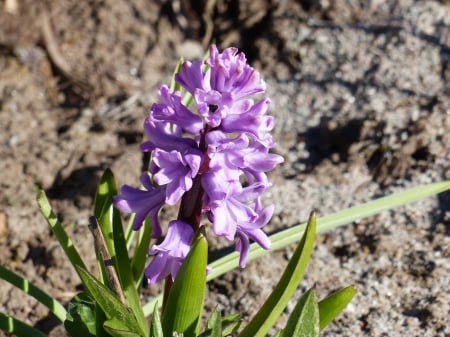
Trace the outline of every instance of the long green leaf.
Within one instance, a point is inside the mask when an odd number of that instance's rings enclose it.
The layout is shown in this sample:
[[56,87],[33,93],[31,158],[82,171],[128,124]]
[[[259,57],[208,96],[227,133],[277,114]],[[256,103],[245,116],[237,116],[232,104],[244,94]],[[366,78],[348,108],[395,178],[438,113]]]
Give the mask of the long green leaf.
[[78,268],[83,283],[90,295],[94,298],[96,302],[106,315],[108,319],[117,319],[123,323],[130,331],[142,336],[148,336],[147,331],[140,327],[133,312],[126,307],[117,299],[112,291],[104,285],[86,270],[81,268]]
[[47,335],[23,322],[19,320],[4,314],[0,312],[0,329],[8,333],[14,334],[18,337],[31,337],[29,336],[38,337],[48,337]]
[[162,317],[162,323],[164,336],[172,336],[173,332],[183,333],[183,337],[193,337],[197,336],[201,317],[206,286],[207,247],[207,243],[206,239],[202,233],[197,233],[196,237],[189,253],[181,266],[170,292],[167,301]]
[[283,335],[291,337],[319,337],[319,309],[315,294],[314,288],[309,290],[301,297],[289,318],[285,328],[283,331]]
[[74,268],[77,270],[77,266],[84,268],[86,268],[84,263],[75,247],[65,231],[61,224],[58,220],[52,209],[44,191],[40,190],[37,195],[37,200],[39,208],[41,212],[47,221],[54,234],[68,258]]
[[98,221],[102,231],[108,251],[113,259],[116,255],[114,241],[113,232],[113,221],[120,222],[120,215],[116,220],[114,217],[112,202],[112,197],[117,194],[117,190],[113,175],[111,170],[107,169],[103,174],[97,187],[94,204],[94,215]]
[[175,75],[179,73],[184,60],[182,59],[184,58],[180,58],[176,65],[174,69],[169,87],[171,91],[179,91],[182,89],[181,85],[177,82],[175,80]]
[[335,292],[319,302],[320,322],[320,329],[322,330],[338,315],[339,315],[352,299],[356,293],[356,289],[354,286],[350,286]]
[[133,242],[133,238],[135,237],[136,232],[137,231],[133,230],[133,222],[135,217],[135,213],[131,214],[131,215],[125,228],[125,238],[127,245],[127,250],[130,250]]
[[133,277],[135,281],[135,288],[140,289],[144,273],[145,265],[147,258],[149,247],[151,241],[152,227],[150,224],[149,220],[145,220],[141,229],[140,229],[138,238],[134,252],[131,262],[131,268],[133,272]]
[[163,334],[161,319],[159,313],[159,308],[158,303],[155,303],[155,304],[151,321],[150,336],[151,337],[164,337]]
[[[450,190],[450,181],[430,184],[413,188],[371,201],[364,204],[355,206],[333,214],[319,218],[318,223],[317,232],[319,233],[345,225],[381,212],[385,210],[393,209],[406,204]],[[305,227],[304,223],[282,231],[270,236],[272,245],[270,250],[265,250],[253,243],[250,249],[247,261],[251,261],[258,257],[265,255],[275,250],[283,248],[297,241],[304,231]],[[238,253],[234,252],[223,257],[213,262],[210,266],[212,270],[208,275],[207,279],[212,280],[225,273],[238,267]]]
[[[450,181],[446,181],[417,187],[374,200],[324,217],[318,218],[317,232],[319,233],[345,225],[381,212],[381,211],[393,209],[406,204],[410,203],[450,190]],[[304,231],[306,223],[303,223],[269,236],[272,242],[272,246],[270,250],[265,250],[253,243],[251,246],[247,261],[253,260],[259,257],[285,247],[297,241]],[[212,270],[207,276],[208,281],[212,280],[238,267],[239,253],[233,252],[211,263],[210,266]],[[157,296],[142,307],[146,317],[150,314],[155,302],[161,300],[161,296]]]
[[58,301],[45,292],[41,289],[37,287],[24,278],[15,273],[0,265],[0,278],[8,282],[23,291],[27,294],[33,297],[48,308],[62,323],[66,318],[67,312],[63,305]]
[[281,278],[274,290],[254,317],[243,330],[238,337],[255,337],[264,336],[270,330],[285,308],[288,302],[292,297],[300,282],[304,274],[313,248],[316,229],[316,219],[314,213],[311,213],[306,230],[298,245]]
[[123,290],[127,303],[133,311],[143,331],[149,332],[137,291],[134,279],[130,260],[128,254],[123,228],[118,210],[114,208],[112,202],[113,198],[118,192],[113,173],[107,169],[101,178],[97,191],[95,200],[94,213],[98,220],[104,237],[107,248],[111,256]]

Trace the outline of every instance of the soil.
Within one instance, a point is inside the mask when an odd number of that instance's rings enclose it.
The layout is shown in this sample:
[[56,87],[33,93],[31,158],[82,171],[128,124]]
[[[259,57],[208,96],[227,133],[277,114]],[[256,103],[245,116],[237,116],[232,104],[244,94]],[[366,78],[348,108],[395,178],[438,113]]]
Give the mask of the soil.
[[[235,45],[247,54],[250,63],[263,73],[273,103],[270,111],[276,118],[276,150],[286,161],[269,176],[273,183],[266,202],[275,201],[278,208],[266,231],[276,231],[304,221],[312,208],[322,216],[406,188],[450,179],[450,3],[446,1],[379,0],[295,1],[162,1],[126,0],[108,1],[60,1],[0,0],[0,249],[0,263],[33,281],[64,303],[80,289],[80,282],[38,210],[35,199],[37,189],[45,189],[61,221],[90,266],[94,265],[94,248],[87,226],[97,180],[105,168],[112,168],[119,184],[137,184],[144,160],[138,146],[143,141],[142,124],[151,103],[156,99],[158,84],[167,83],[179,58],[201,58],[211,40],[221,48]],[[346,311],[324,332],[322,336],[450,336],[450,193],[446,193],[320,235],[306,277],[297,295],[314,285],[320,298],[342,286],[355,284],[359,292]],[[290,247],[249,263],[246,269],[230,273],[209,284],[207,308],[219,307],[225,313],[239,312],[248,320],[273,288],[294,247]],[[56,336],[65,334],[44,307],[2,281],[0,285],[0,310]],[[212,251],[225,246],[224,242],[213,242]],[[281,328],[287,319],[284,315],[278,323]]]

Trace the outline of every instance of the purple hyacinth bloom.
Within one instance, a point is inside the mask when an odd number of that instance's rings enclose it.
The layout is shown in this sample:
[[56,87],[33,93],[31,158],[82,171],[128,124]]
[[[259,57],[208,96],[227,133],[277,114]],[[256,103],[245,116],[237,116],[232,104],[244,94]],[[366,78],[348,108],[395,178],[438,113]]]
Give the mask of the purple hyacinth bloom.
[[[265,249],[270,248],[270,241],[261,228],[266,225],[273,213],[273,205],[263,207],[262,194],[270,185],[266,173],[283,161],[283,157],[269,152],[275,145],[270,133],[274,126],[274,118],[266,114],[270,105],[270,98],[254,96],[265,92],[265,84],[257,71],[248,65],[244,54],[233,48],[227,48],[221,54],[215,46],[211,46],[207,61],[184,61],[175,77],[179,91],[172,91],[166,84],[159,88],[159,101],[153,104],[144,123],[144,129],[147,139],[141,146],[142,152],[151,152],[151,162],[142,182],[143,190],[125,186],[114,200],[116,207],[127,213],[136,213],[133,226],[137,230],[145,218],[150,218],[154,229],[153,237],[159,237],[162,233],[157,215],[163,204],[174,205],[181,200],[178,220],[170,222],[166,237],[160,245],[153,246],[149,253],[155,256],[145,272],[151,283],[170,275],[174,278],[182,261],[187,254],[194,231],[199,228],[202,215],[211,221],[214,234],[236,242],[236,250],[240,252],[240,267],[245,266],[251,239]],[[192,96],[190,100],[183,99],[187,93]]]
[[152,261],[146,269],[145,274],[150,283],[155,283],[171,275],[173,280],[177,273],[184,259],[187,255],[189,251],[194,232],[190,225],[182,221],[176,220],[169,223],[166,236],[164,240],[161,244],[153,246],[150,251],[150,255],[155,255]]

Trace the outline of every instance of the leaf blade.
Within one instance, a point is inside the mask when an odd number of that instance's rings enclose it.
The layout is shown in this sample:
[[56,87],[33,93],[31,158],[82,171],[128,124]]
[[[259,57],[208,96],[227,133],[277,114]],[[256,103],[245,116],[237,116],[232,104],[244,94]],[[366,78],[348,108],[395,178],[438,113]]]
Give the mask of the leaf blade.
[[48,336],[35,328],[19,320],[5,314],[0,313],[0,329],[8,333],[14,334],[18,337],[27,337],[31,336],[36,337],[48,337]]
[[314,288],[311,288],[300,298],[289,318],[283,333],[285,336],[296,337],[319,337],[319,310]]
[[67,312],[63,305],[44,291],[27,280],[14,272],[0,265],[0,278],[6,281],[34,298],[45,306],[63,323],[66,318]]
[[[366,203],[349,208],[317,219],[317,232],[321,233],[373,215],[385,210],[389,210],[407,204],[450,190],[450,181],[445,181],[413,188],[384,197],[373,200]],[[254,243],[251,244],[247,261],[250,261],[279,249],[283,248],[297,241],[304,231],[306,224],[302,223],[270,236],[272,242],[272,246],[270,250],[265,250]],[[210,264],[212,270],[207,277],[208,281],[214,279],[227,272],[238,267],[238,260],[239,254],[235,252],[217,260]]]
[[269,296],[261,308],[239,335],[239,337],[253,337],[264,336],[269,331],[281,314],[297,288],[305,272],[313,247],[316,230],[316,219],[313,211],[310,216],[306,230],[299,243],[293,255],[274,290]]
[[164,337],[163,332],[161,320],[159,313],[158,303],[156,301],[154,308],[151,323],[150,333],[150,337]]
[[83,284],[99,306],[106,315],[108,319],[116,318],[123,322],[130,331],[145,336],[147,335],[146,330],[142,329],[135,316],[133,312],[123,305],[115,296],[109,288],[104,285],[86,270],[78,267]]
[[205,236],[201,233],[197,233],[190,251],[181,266],[168,297],[167,303],[162,316],[162,323],[164,336],[171,336],[173,332],[183,333],[184,337],[195,337],[198,333],[206,286],[207,247],[207,242]]
[[330,295],[323,299],[319,302],[320,322],[320,330],[323,330],[335,317],[339,315],[342,311],[354,297],[356,293],[356,288],[353,286],[348,286]]
[[96,329],[95,304],[93,300],[85,293],[80,293],[73,297],[70,301],[68,305],[68,311],[67,318],[64,322],[64,326],[67,332],[72,336],[77,336],[81,335],[85,337],[94,337],[98,336]]
[[44,191],[40,190],[37,195],[37,201],[39,209],[49,225],[56,238],[60,244],[65,253],[73,267],[79,266],[83,268],[86,268],[84,263],[79,254],[77,250],[68,236],[52,209]]

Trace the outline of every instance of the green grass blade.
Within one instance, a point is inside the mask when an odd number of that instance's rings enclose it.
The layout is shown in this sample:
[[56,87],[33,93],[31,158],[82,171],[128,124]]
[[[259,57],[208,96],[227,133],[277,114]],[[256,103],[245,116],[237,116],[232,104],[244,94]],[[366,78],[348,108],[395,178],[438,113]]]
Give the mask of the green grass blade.
[[[406,204],[450,190],[450,181],[430,184],[413,188],[371,201],[364,204],[355,206],[333,214],[319,218],[318,221],[317,232],[319,233],[345,225],[381,212],[381,211],[393,209]],[[247,260],[251,261],[272,251],[283,248],[297,241],[306,228],[304,223],[282,231],[270,236],[272,245],[270,250],[264,250],[254,243],[251,246]],[[210,264],[212,270],[207,277],[210,281],[229,271],[238,267],[238,253],[235,252],[217,260]]]
[[0,329],[8,333],[13,334],[18,337],[31,337],[29,336],[38,337],[48,337],[47,335],[23,322],[7,315],[0,313]]
[[354,286],[350,286],[335,292],[319,302],[320,322],[320,330],[323,330],[335,317],[339,315],[352,299],[356,293],[356,289]]
[[286,267],[284,272],[275,288],[255,316],[240,333],[238,337],[260,337],[265,336],[279,318],[289,301],[292,297],[303,277],[313,249],[316,230],[316,221],[314,213],[311,213],[306,230],[291,259]]
[[50,227],[61,246],[73,267],[77,270],[75,266],[86,268],[84,263],[81,258],[78,252],[54,213],[46,196],[44,191],[40,190],[37,195],[37,200],[39,208],[41,212],[47,221]]
[[0,278],[8,282],[34,298],[45,306],[62,322],[66,319],[67,312],[63,305],[58,301],[42,290],[34,285],[24,278],[15,273],[0,265]]

